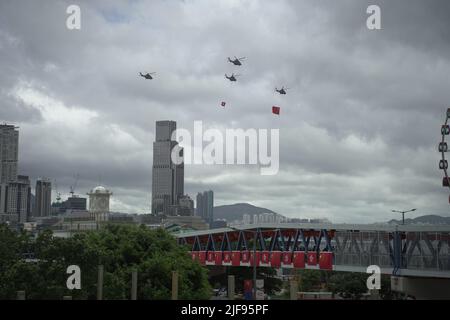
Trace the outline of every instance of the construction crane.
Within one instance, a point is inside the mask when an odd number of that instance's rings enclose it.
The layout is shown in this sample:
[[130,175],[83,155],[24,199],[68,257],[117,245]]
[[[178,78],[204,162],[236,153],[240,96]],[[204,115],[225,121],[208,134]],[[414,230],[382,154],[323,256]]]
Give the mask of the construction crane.
[[56,195],[56,202],[59,203],[60,203],[61,199],[61,193],[59,192],[58,191],[57,183],[55,179],[54,183]]
[[79,174],[76,174],[75,179],[75,181],[73,185],[71,186],[70,187],[70,193],[73,198],[74,196],[74,195],[76,188],[79,178]]

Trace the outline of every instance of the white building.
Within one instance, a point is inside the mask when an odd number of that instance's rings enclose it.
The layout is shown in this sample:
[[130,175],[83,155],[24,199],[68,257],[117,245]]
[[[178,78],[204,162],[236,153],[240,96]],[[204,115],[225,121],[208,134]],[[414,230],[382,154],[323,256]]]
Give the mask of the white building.
[[113,194],[103,186],[97,186],[88,193],[89,197],[89,212],[95,216],[95,221],[108,221],[108,215],[110,211],[110,196]]

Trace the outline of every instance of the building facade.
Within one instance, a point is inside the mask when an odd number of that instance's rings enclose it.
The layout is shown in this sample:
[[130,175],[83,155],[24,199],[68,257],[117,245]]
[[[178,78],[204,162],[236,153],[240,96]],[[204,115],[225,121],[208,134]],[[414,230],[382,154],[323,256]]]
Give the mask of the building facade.
[[23,223],[28,221],[30,217],[31,207],[31,189],[29,177],[20,175],[18,176],[16,181],[1,185],[0,192],[0,201],[2,206],[2,210],[0,213],[0,222],[18,222]]
[[12,125],[5,125],[0,125],[0,184],[4,184],[16,181],[18,172],[18,154],[19,132],[16,127]]
[[34,217],[44,217],[52,215],[51,206],[51,182],[47,180],[43,179],[39,179],[36,181],[35,196],[35,200],[33,214]]
[[30,181],[28,176],[18,175],[18,161],[19,133],[18,128],[13,125],[4,124],[0,126],[0,222],[27,222],[30,217],[31,207],[31,194]]
[[214,208],[214,195],[213,191],[209,190],[210,191],[205,191],[202,193],[198,193],[196,198],[197,202],[197,216],[201,217],[205,222],[212,226],[214,220],[214,216],[213,212]]
[[[156,138],[153,144],[153,159],[152,182],[152,214],[161,215],[172,215],[173,207],[179,205],[179,200],[184,194],[184,163],[177,164],[172,161],[172,150],[179,146],[177,141],[172,140],[172,135],[176,128],[176,121],[156,121]],[[180,148],[179,156],[183,157],[183,149]]]
[[89,212],[94,216],[96,221],[107,221],[109,216],[110,208],[110,198],[113,193],[108,190],[102,186],[97,186],[88,193],[89,197]]

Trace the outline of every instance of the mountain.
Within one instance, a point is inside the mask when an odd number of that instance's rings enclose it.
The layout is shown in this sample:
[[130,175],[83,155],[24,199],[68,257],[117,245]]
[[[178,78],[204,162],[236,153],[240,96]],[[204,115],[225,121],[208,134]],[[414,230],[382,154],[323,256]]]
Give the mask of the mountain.
[[265,208],[259,207],[254,206],[248,203],[237,203],[237,204],[217,206],[214,207],[214,219],[224,219],[228,222],[231,222],[235,220],[242,220],[244,214],[250,214],[253,218],[253,214],[267,213],[271,213],[275,215],[282,216],[270,210]]
[[[450,224],[450,217],[445,217],[437,215],[423,215],[425,216],[421,216],[414,218],[409,218],[405,219],[405,224],[419,224],[438,225],[446,225]],[[388,222],[388,224],[396,225],[402,223],[402,219],[398,220],[394,219]]]

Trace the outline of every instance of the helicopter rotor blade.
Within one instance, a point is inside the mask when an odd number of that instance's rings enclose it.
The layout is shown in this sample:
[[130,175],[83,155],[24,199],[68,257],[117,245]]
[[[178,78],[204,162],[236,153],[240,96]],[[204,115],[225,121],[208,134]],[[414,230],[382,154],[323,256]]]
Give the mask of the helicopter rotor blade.
[[247,57],[242,57],[237,60],[245,60],[246,58]]

